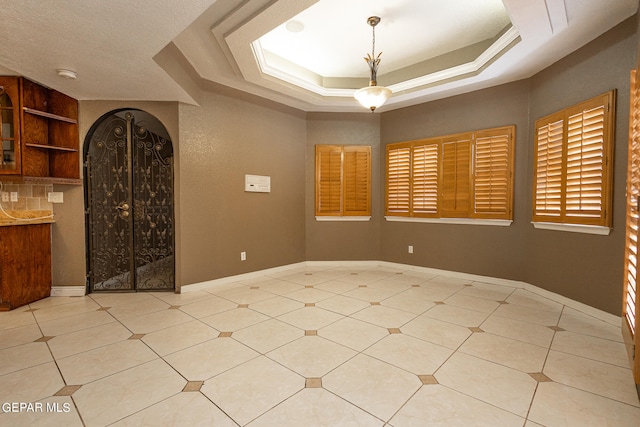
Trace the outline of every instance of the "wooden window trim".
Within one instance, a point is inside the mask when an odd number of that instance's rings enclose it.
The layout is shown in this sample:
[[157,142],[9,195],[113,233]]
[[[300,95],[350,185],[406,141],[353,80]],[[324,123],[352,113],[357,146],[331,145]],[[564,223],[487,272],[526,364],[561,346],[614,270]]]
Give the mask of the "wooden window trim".
[[[439,218],[491,220],[512,220],[512,204],[515,126],[503,127],[390,144],[386,145],[385,216],[390,217],[435,219]],[[494,154],[486,148],[499,143],[506,143],[506,147],[501,146],[498,150],[502,159],[498,168],[494,167]],[[484,158],[480,159],[476,158],[478,140],[486,144],[482,149]],[[496,196],[499,186],[495,180],[502,180],[502,194]],[[503,209],[499,212],[495,210],[498,198]],[[483,197],[483,204],[481,209],[477,197]],[[482,176],[477,175],[478,168],[482,170]]]
[[[550,223],[610,227],[612,223],[612,195],[615,104],[615,89],[542,118],[535,122],[534,149],[534,176],[533,180],[532,219],[534,223]],[[587,125],[575,124],[581,114]],[[602,161],[596,162],[592,160],[600,156]],[[602,154],[590,155],[588,150]],[[572,156],[573,151],[578,153]]]
[[367,217],[371,215],[371,146],[320,145],[315,145],[315,217]]

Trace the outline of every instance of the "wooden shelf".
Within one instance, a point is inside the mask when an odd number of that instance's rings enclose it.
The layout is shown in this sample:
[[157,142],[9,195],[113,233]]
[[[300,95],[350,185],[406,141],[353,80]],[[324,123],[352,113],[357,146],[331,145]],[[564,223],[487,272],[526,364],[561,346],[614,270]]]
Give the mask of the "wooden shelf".
[[79,150],[75,148],[63,147],[51,145],[38,144],[32,143],[26,143],[25,145],[29,147],[44,149],[54,150],[65,151],[74,152],[78,152]]
[[39,110],[26,107],[23,107],[24,112],[35,115],[47,118],[74,124],[77,124],[77,120],[70,118],[46,112]]
[[19,178],[19,182],[40,183],[52,184],[75,185],[83,185],[83,180],[79,178],[78,179],[74,178],[47,177],[27,176],[23,176]]

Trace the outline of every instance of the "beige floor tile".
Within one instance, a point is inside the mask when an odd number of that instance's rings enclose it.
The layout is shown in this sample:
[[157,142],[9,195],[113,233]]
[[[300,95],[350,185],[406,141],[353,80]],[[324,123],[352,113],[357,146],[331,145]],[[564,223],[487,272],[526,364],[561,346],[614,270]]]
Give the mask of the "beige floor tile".
[[637,427],[640,420],[640,408],[628,405],[554,382],[539,383],[528,418],[532,421],[545,426],[553,426],[568,427],[572,426],[589,427]]
[[218,338],[219,331],[197,320],[193,320],[181,324],[147,334],[141,340],[161,356],[164,356],[213,339]]
[[88,383],[145,363],[157,358],[158,356],[143,343],[139,340],[125,340],[89,351],[60,359],[57,362],[60,370],[65,380],[66,384],[81,385]]
[[297,291],[291,292],[286,294],[287,298],[288,298],[304,303],[316,303],[334,296],[335,293],[313,288],[304,288]]
[[554,331],[547,327],[499,316],[491,316],[479,326],[486,332],[532,344],[548,348],[550,345],[554,335]]
[[29,426],[50,426],[83,427],[82,421],[71,398],[67,396],[63,397],[49,397],[36,402],[23,402],[33,404],[34,411],[30,412],[18,412],[2,413],[0,410],[0,425],[16,427]]
[[456,325],[431,318],[422,314],[406,324],[402,328],[402,333],[452,349],[456,349],[473,333],[466,327]]
[[378,288],[367,286],[365,287],[359,287],[352,290],[346,292],[342,294],[344,296],[361,300],[367,302],[379,302],[391,297],[403,291],[399,290],[387,288]]
[[237,308],[202,318],[201,321],[209,325],[222,332],[233,332],[258,323],[269,319],[269,317],[248,308]]
[[358,299],[348,297],[341,295],[337,295],[335,296],[316,303],[317,307],[347,316],[370,306],[370,302],[363,301]]
[[333,393],[383,420],[388,421],[407,401],[420,387],[421,383],[417,376],[371,357],[360,354],[333,371],[323,378],[323,387]]
[[323,328],[318,330],[318,335],[325,338],[353,349],[357,351],[362,351],[390,334],[387,329],[365,322],[349,318],[345,318]]
[[345,316],[317,307],[305,307],[300,309],[290,312],[278,317],[279,320],[304,330],[317,330],[341,319]]
[[634,406],[640,406],[633,379],[633,375],[630,369],[551,350],[544,368],[544,373],[556,382],[560,383]]
[[90,298],[84,296],[82,297],[49,297],[36,301],[32,303],[28,304],[28,308],[35,309],[42,309],[50,307],[58,306],[59,307],[66,304],[83,301]]
[[39,323],[50,321],[62,318],[64,318],[97,310],[100,306],[95,302],[89,298],[79,298],[79,300],[64,305],[64,309],[60,309],[59,307],[55,306],[39,309],[33,312],[36,319]]
[[276,317],[295,310],[304,307],[304,303],[285,297],[279,296],[275,296],[272,298],[255,303],[249,305],[251,309],[272,317]]
[[285,295],[292,292],[304,289],[304,285],[297,284],[277,279],[272,279],[272,281],[262,284],[258,283],[259,289],[276,295]]
[[446,304],[441,305],[437,305],[425,312],[423,315],[434,319],[455,324],[466,327],[477,327],[484,322],[488,315],[488,314],[473,310],[453,306]]
[[38,342],[33,342],[0,350],[0,375],[2,375],[49,362],[54,360],[50,353],[46,343]]
[[526,417],[530,403],[536,389],[537,384],[528,374],[474,357],[457,352],[434,374],[440,384],[515,414],[522,417]]
[[144,315],[168,309],[170,305],[158,299],[148,295],[149,298],[127,304],[121,304],[113,306],[109,309],[109,313],[120,320]]
[[210,426],[221,427],[237,427],[237,424],[233,421],[209,400],[200,393],[178,393],[178,394],[151,406],[120,421],[111,425],[115,427],[165,426],[175,426],[206,427]]
[[604,339],[575,333],[567,331],[563,331],[555,334],[551,349],[616,365],[622,367],[628,367],[628,359],[626,353],[625,345],[621,342],[608,340]]
[[321,377],[337,367],[358,353],[348,348],[318,336],[305,336],[301,338],[267,353],[268,357],[294,371],[306,378],[317,377]]
[[181,306],[196,302],[204,301],[215,296],[203,290],[199,290],[195,291],[183,293],[163,292],[150,292],[149,294],[160,300],[161,300],[170,305],[177,305]]
[[267,299],[272,298],[273,294],[260,289],[256,289],[246,286],[243,286],[224,290],[218,292],[214,292],[216,295],[238,304],[250,304]]
[[65,385],[56,365],[53,361],[32,367],[0,376],[0,402],[34,402],[53,395]]
[[121,341],[126,340],[133,334],[118,322],[107,323],[107,324],[78,331],[58,336],[56,336],[48,342],[49,347],[56,359],[60,359]]
[[192,317],[178,310],[167,309],[161,311],[140,316],[121,320],[121,323],[135,334],[145,334],[149,333],[193,320]]
[[512,287],[496,285],[479,282],[472,282],[471,286],[467,286],[460,290],[458,294],[488,299],[494,301],[499,301],[506,300],[516,289]]
[[552,326],[557,325],[561,313],[547,311],[529,307],[515,305],[513,304],[504,304],[497,308],[493,315],[512,319],[544,326]]
[[189,381],[200,381],[208,379],[218,374],[241,364],[258,356],[260,354],[231,338],[218,338],[188,348],[167,356],[163,359],[179,372]]
[[423,286],[436,286],[436,285],[449,287],[450,288],[455,288],[458,290],[463,289],[465,285],[469,285],[473,282],[468,279],[462,278],[443,275],[439,275],[434,277],[433,277],[420,285]]
[[104,311],[94,311],[45,322],[38,322],[43,334],[47,336],[57,336],[110,323],[116,321],[111,315]]
[[305,286],[310,285],[312,286],[330,280],[330,279],[325,276],[299,271],[301,272],[294,272],[289,274],[285,274],[279,278],[286,281]]
[[461,293],[457,293],[443,301],[449,305],[490,314],[500,305],[497,301],[474,296],[465,295]]
[[133,292],[117,293],[108,292],[104,293],[93,293],[87,296],[103,307],[116,307],[120,305],[127,305],[132,303],[145,301],[153,299],[153,296],[145,292]]
[[351,317],[386,328],[400,328],[408,322],[415,318],[416,314],[411,313],[380,305],[375,305],[360,311],[352,315]]
[[304,389],[249,424],[248,427],[274,427],[327,426],[382,427],[384,422],[374,417],[366,412],[329,392],[320,388]]
[[452,354],[453,350],[406,335],[402,334],[392,334],[379,341],[364,351],[365,354],[388,363],[417,375],[426,375],[433,374]]
[[238,304],[232,302],[222,298],[210,294],[209,297],[201,301],[193,302],[183,305],[181,305],[180,310],[196,318],[201,318],[226,311],[237,308]]
[[559,321],[558,325],[564,329],[571,332],[592,336],[609,340],[623,342],[620,325],[612,325],[600,320],[569,309],[565,309]]
[[538,346],[485,332],[472,334],[459,349],[460,352],[467,354],[527,373],[536,372],[541,372],[548,353],[548,348]]
[[314,286],[314,288],[338,294],[341,294],[346,292],[357,288],[358,284],[345,282],[338,279],[336,280],[331,280],[327,282],[324,282]]
[[559,312],[563,310],[563,305],[544,297],[535,294],[529,291],[522,289],[516,289],[506,300],[508,303],[520,306],[523,306],[540,310],[555,312]]
[[240,425],[244,425],[267,411],[304,388],[305,384],[305,378],[287,369],[266,357],[262,356],[234,368],[206,381],[201,390],[203,394],[207,396],[227,414]]
[[[9,329],[4,329],[0,328],[0,350],[11,347],[32,342],[43,336],[38,325],[34,323]],[[2,322],[2,317],[0,317],[0,322]]]
[[32,312],[24,311],[29,310],[29,306],[24,306],[7,312],[0,312],[0,330],[5,330],[23,326],[36,324],[36,320]]
[[519,427],[523,425],[524,419],[511,413],[440,385],[430,385],[421,388],[409,401],[391,420],[390,424],[396,427],[421,427],[425,426],[442,427],[457,427],[480,426],[503,427]]
[[73,398],[80,412],[85,423],[90,426],[97,425],[108,425],[164,400],[180,392],[187,381],[161,359],[152,361],[118,373],[83,386],[73,394]]
[[416,314],[421,314],[430,308],[434,306],[434,302],[426,292],[420,288],[415,288],[411,287],[382,301],[382,305],[408,312]]
[[301,329],[275,319],[265,321],[233,333],[233,338],[262,354],[266,353],[303,336],[305,332]]

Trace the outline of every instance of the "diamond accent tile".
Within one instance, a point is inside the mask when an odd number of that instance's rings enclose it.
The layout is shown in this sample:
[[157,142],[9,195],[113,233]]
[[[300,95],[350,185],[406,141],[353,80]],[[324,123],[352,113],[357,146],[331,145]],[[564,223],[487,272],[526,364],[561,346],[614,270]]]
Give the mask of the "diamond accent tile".
[[146,334],[133,334],[132,336],[127,339],[131,340],[139,340],[143,338]]
[[550,329],[557,332],[561,332],[566,331],[566,330],[558,326],[546,326]]
[[445,302],[441,301],[434,301],[434,304],[439,305],[445,305]]
[[66,385],[53,395],[56,396],[71,396],[78,390],[83,386],[81,385]]
[[317,330],[306,330],[305,332],[305,336],[317,336]]
[[389,334],[401,334],[401,330],[398,328],[388,328]]
[[314,303],[305,303],[305,307],[314,307],[317,305]]
[[97,311],[107,311],[113,307],[101,307],[96,310]]
[[181,306],[179,305],[172,305],[167,308],[169,309],[174,309],[172,310],[180,309]]
[[239,303],[238,308],[247,308],[250,306],[247,304],[240,304]]
[[468,329],[473,332],[476,333],[480,333],[485,332],[485,331],[478,327],[469,327]]
[[232,336],[233,332],[220,332],[220,335],[219,333],[218,338],[227,338]]
[[381,305],[380,302],[370,302],[370,305],[373,306],[377,306]]
[[40,338],[39,338],[33,342],[47,342],[52,339],[56,337],[54,336],[44,336]]
[[535,381],[540,382],[552,382],[553,380],[541,372],[537,372],[535,373],[529,373],[529,377],[530,375]]
[[305,384],[305,388],[322,388],[322,378],[306,378]]
[[435,376],[431,375],[418,375],[418,377],[424,386],[425,385],[432,385],[439,384]]
[[188,381],[184,388],[183,388],[182,392],[199,392],[204,383],[204,381]]

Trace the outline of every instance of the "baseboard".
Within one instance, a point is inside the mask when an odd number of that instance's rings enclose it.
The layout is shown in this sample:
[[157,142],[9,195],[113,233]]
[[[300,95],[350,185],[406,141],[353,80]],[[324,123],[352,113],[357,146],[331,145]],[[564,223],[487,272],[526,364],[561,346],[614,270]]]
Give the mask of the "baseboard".
[[369,260],[360,261],[308,261],[232,276],[194,284],[182,286],[181,293],[193,292],[199,290],[216,288],[235,282],[254,278],[306,266],[311,267],[385,267],[406,270],[479,282],[501,286],[508,286],[526,290],[535,294],[566,306],[610,324],[619,327],[622,317],[617,316],[525,282],[472,274],[390,262]]
[[84,296],[86,293],[86,288],[83,286],[53,286],[51,289],[51,297],[71,297]]

